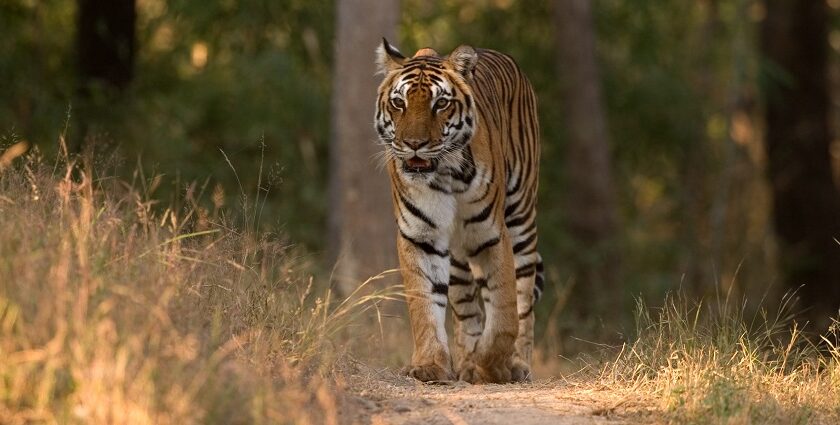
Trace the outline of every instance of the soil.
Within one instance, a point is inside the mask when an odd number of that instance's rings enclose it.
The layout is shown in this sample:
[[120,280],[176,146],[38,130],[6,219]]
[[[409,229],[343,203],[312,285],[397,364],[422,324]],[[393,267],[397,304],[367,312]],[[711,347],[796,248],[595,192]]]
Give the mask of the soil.
[[342,420],[352,424],[393,425],[425,424],[432,425],[479,425],[507,424],[524,425],[573,424],[629,424],[662,422],[653,404],[626,390],[621,391],[555,379],[544,380],[523,384],[491,385],[472,385],[462,382],[450,382],[439,384],[424,384],[389,370],[368,370],[354,373],[347,383],[347,403],[352,414]]

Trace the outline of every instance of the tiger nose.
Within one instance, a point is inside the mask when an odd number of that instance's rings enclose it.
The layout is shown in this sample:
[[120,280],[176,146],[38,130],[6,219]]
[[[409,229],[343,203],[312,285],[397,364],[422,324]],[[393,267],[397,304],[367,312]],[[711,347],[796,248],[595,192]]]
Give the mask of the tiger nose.
[[428,144],[429,142],[428,140],[418,139],[405,139],[404,144],[410,148],[416,151],[417,150]]

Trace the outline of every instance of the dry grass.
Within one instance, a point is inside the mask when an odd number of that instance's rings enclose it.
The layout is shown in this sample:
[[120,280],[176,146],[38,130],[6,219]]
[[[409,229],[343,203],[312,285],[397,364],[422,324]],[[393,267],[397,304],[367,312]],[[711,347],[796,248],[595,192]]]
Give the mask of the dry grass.
[[678,295],[667,297],[663,307],[653,312],[640,302],[638,306],[638,337],[633,343],[625,345],[618,356],[599,369],[599,382],[641,397],[656,405],[670,422],[687,423],[771,424],[840,423],[840,347],[835,345],[839,334],[836,322],[827,335],[817,338],[807,338],[788,312],[791,298],[784,299],[779,314],[771,317],[763,311],[753,317],[746,317],[744,304],[733,306],[726,300],[709,307],[691,302]]
[[[213,207],[203,208],[196,200],[205,188],[190,184],[172,209],[155,205],[154,192],[164,181],[159,175],[148,178],[138,173],[131,183],[94,172],[104,166],[77,167],[66,159],[47,165],[35,152],[21,156],[24,145],[0,153],[0,424],[57,423],[113,424],[268,423],[333,424],[348,421],[341,409],[342,379],[358,379],[336,371],[344,330],[394,292],[359,292],[345,301],[334,300],[331,291],[310,278],[308,260],[280,238],[254,231],[260,204],[242,192],[236,216],[227,215],[220,190],[212,190]],[[612,396],[634,398],[654,414],[643,421],[685,423],[840,423],[840,347],[834,345],[840,338],[837,326],[822,338],[805,338],[782,306],[780,315],[746,317],[743,306],[722,302],[706,307],[673,295],[656,311],[639,304],[638,337],[593,374],[584,374],[576,385],[606,389]],[[558,388],[530,388],[553,400]],[[368,351],[393,352],[399,347],[368,347]]]
[[[221,196],[213,196],[215,210],[201,208],[195,199],[202,188],[189,185],[177,211],[155,205],[153,193],[163,180],[160,176],[146,178],[138,173],[132,183],[89,171],[103,167],[78,167],[66,159],[47,166],[35,151],[16,159],[4,155],[0,172],[0,423],[171,424],[212,423],[339,423],[337,387],[330,374],[339,352],[330,340],[383,296],[375,294],[335,303],[328,289],[319,289],[307,273],[308,261],[282,240],[250,230],[257,207],[244,196],[237,224],[226,218]],[[5,150],[20,156],[19,147]]]

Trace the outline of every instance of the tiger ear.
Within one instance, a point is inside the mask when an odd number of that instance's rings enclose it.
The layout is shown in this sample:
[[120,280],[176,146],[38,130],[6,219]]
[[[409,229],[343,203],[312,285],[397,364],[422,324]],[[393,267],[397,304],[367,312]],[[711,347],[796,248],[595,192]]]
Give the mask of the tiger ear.
[[478,55],[473,47],[466,45],[461,45],[451,52],[447,58],[447,62],[452,69],[466,77],[471,75],[478,61]]
[[383,37],[381,45],[376,48],[376,56],[377,74],[386,74],[402,67],[406,59],[404,55],[402,55],[400,51],[393,46]]

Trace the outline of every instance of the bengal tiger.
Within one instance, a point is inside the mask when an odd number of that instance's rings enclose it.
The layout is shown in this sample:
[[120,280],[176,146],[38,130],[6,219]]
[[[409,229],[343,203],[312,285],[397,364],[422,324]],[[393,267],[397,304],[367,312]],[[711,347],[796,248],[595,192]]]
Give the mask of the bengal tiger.
[[[533,343],[534,305],[543,291],[543,264],[537,249],[536,210],[539,155],[539,129],[536,97],[530,83],[512,58],[499,52],[462,45],[444,57],[427,47],[408,59],[385,39],[376,51],[378,73],[383,74],[376,105],[375,127],[384,150],[385,164],[390,176],[394,210],[398,227],[398,256],[406,293],[414,346],[408,374],[420,381],[443,381],[458,379],[472,383],[500,383],[529,380]],[[450,301],[455,324],[454,363],[450,356],[444,315]]]

